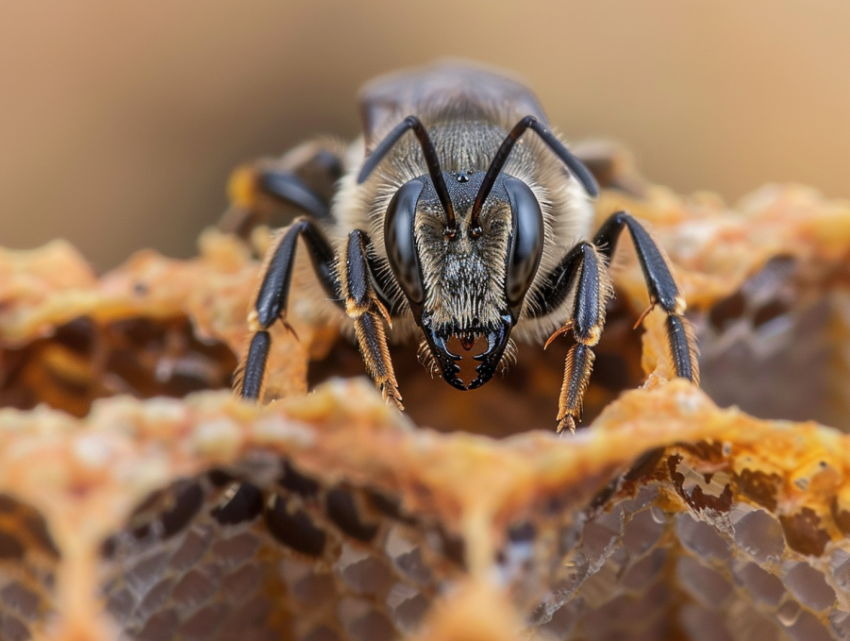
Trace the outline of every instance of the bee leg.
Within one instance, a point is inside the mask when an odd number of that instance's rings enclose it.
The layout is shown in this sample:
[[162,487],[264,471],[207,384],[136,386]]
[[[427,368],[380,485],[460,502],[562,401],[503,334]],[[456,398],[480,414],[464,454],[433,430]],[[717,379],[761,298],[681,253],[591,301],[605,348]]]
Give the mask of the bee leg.
[[271,337],[268,330],[278,319],[285,320],[288,297],[298,240],[299,236],[305,241],[314,269],[326,293],[331,300],[339,300],[334,272],[334,252],[324,235],[315,223],[309,219],[303,217],[296,220],[277,240],[271,247],[263,268],[263,277],[255,299],[254,308],[250,311],[248,321],[249,327],[254,333],[244,365],[238,371],[233,386],[243,398],[260,398],[264,384],[267,359],[271,344]]
[[282,205],[292,207],[321,223],[333,223],[330,206],[336,185],[344,170],[342,159],[344,148],[340,143],[327,139],[321,139],[303,144],[285,155],[279,160],[261,160],[235,170],[231,176],[228,187],[231,205],[219,224],[220,230],[247,238],[254,227],[268,221],[272,213]]
[[672,275],[666,259],[655,242],[646,230],[631,215],[624,211],[620,211],[609,217],[599,230],[593,242],[609,263],[623,228],[627,227],[631,235],[644,275],[650,299],[650,306],[643,315],[640,320],[657,304],[667,313],[667,331],[671,358],[677,375],[698,384],[699,374],[696,356],[696,344],[689,324],[683,317],[686,306],[686,302],[680,294]]
[[568,291],[576,280],[574,300],[570,318],[565,325],[551,336],[547,345],[559,335],[571,332],[576,342],[569,350],[566,361],[564,377],[559,400],[558,433],[567,428],[574,432],[576,423],[581,417],[583,400],[588,384],[594,360],[593,347],[599,342],[605,319],[606,306],[613,293],[605,264],[594,246],[585,241],[573,248],[561,263],[563,269],[561,283],[563,288]]
[[346,312],[354,322],[356,338],[368,372],[386,401],[391,402],[401,410],[403,407],[387,344],[387,339],[382,320],[391,323],[386,303],[375,289],[374,283],[378,282],[369,259],[369,238],[363,230],[354,230],[349,234],[345,254],[341,259],[339,269]]

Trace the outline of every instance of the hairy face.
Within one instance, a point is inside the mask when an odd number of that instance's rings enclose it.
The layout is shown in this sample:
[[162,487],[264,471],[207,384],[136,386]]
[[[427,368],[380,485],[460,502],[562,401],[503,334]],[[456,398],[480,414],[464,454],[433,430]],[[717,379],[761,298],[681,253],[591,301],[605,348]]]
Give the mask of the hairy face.
[[[513,218],[511,206],[504,194],[491,198],[481,211],[477,223],[472,218],[473,205],[483,173],[446,172],[456,224],[449,227],[445,210],[426,187],[417,205],[413,234],[424,293],[420,314],[420,324],[425,336],[422,354],[432,368],[441,371],[445,380],[459,389],[478,387],[488,380],[499,365],[509,342],[510,331],[515,321],[506,299],[506,273]],[[477,376],[468,386],[458,378],[460,354],[454,354],[447,343],[455,338],[464,350],[470,351],[480,337],[487,341],[484,350],[473,357],[480,362],[476,368]]]
[[458,221],[458,231],[452,238],[445,235],[445,214],[442,209],[429,206],[422,209],[417,217],[416,238],[426,293],[424,312],[430,317],[435,328],[445,334],[459,334],[465,332],[481,333],[484,329],[496,325],[506,310],[504,291],[505,267],[508,239],[511,229],[510,208],[507,203],[496,201],[485,206],[480,219],[480,233],[471,233],[469,216],[472,203],[463,198],[457,198],[455,204]]
[[[507,159],[521,132],[512,130],[495,151],[487,144],[490,162],[481,161],[484,147],[469,144],[469,128],[434,127],[440,134],[436,148],[421,121],[410,115],[384,138],[361,168],[362,181],[409,129],[415,132],[428,173],[408,176],[397,166],[393,173],[400,182],[390,198],[383,221],[384,241],[390,267],[425,338],[421,353],[433,371],[441,371],[444,379],[461,390],[482,386],[493,376],[510,344],[510,334],[519,319],[524,298],[532,283],[544,252],[545,225],[540,203],[527,181],[508,172]],[[463,349],[469,352],[480,337],[487,341],[483,351],[475,354],[477,377],[467,386],[457,376],[461,355],[452,352],[447,343],[456,338]],[[440,167],[438,148],[456,146],[465,153],[448,154],[450,168]],[[528,149],[518,149],[513,161],[529,160]],[[491,126],[483,133],[496,144],[498,137]],[[521,122],[523,128],[536,121],[530,117]],[[394,160],[410,159],[411,155],[401,153]]]

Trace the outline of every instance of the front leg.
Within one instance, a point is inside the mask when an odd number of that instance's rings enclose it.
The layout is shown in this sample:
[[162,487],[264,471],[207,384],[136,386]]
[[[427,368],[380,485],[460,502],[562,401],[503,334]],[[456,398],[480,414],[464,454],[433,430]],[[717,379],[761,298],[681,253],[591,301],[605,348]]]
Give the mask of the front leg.
[[376,293],[373,283],[377,282],[369,258],[369,240],[367,234],[360,230],[354,230],[349,235],[346,249],[338,270],[341,280],[346,313],[354,322],[357,341],[368,372],[386,401],[394,403],[399,409],[403,409],[401,398],[389,353],[383,321],[391,324],[390,316],[382,297]]
[[285,320],[289,292],[299,236],[304,239],[315,271],[328,297],[333,301],[340,301],[333,273],[334,253],[326,238],[314,222],[305,217],[296,220],[271,248],[263,268],[263,277],[255,299],[254,308],[249,312],[248,323],[250,330],[254,333],[244,365],[238,369],[233,386],[242,397],[257,399],[261,397],[266,375],[266,364],[271,345],[271,336],[267,330],[279,319]]
[[624,211],[620,211],[608,218],[596,235],[594,242],[609,263],[616,248],[618,239],[624,227],[629,229],[643,272],[650,298],[650,306],[639,319],[638,324],[657,303],[667,314],[667,327],[669,354],[677,375],[698,385],[699,377],[696,343],[689,324],[683,317],[686,306],[685,300],[680,294],[664,256],[650,235],[631,215]]
[[570,349],[567,356],[563,383],[559,399],[558,432],[568,428],[571,432],[575,431],[576,423],[581,417],[583,400],[588,384],[594,360],[593,348],[599,341],[604,324],[607,304],[613,292],[604,262],[593,245],[584,241],[572,249],[561,262],[559,277],[552,282],[559,285],[558,292],[565,296],[575,286],[573,304],[570,318],[564,326],[550,337],[547,345],[559,335],[571,331],[576,342]]

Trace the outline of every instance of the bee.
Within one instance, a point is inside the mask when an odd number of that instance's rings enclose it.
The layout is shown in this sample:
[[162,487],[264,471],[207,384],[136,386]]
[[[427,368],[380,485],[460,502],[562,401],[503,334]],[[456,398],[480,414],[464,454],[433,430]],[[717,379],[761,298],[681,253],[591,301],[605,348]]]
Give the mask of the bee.
[[[694,335],[683,315],[686,306],[663,254],[642,224],[625,211],[614,212],[593,236],[589,235],[599,188],[593,175],[551,130],[540,103],[524,84],[502,73],[465,64],[451,63],[397,73],[373,80],[361,90],[363,137],[346,150],[325,140],[307,144],[280,164],[259,165],[235,182],[246,212],[263,196],[291,205],[304,212],[271,245],[248,321],[253,336],[234,388],[246,399],[262,396],[271,341],[269,327],[285,318],[295,256],[301,239],[326,297],[344,310],[369,374],[387,402],[404,409],[388,348],[388,340],[419,337],[419,362],[458,391],[482,387],[514,357],[514,340],[546,345],[560,334],[571,334],[574,342],[567,355],[557,417],[558,431],[576,429],[612,291],[608,267],[622,231],[628,229],[642,267],[652,307],[659,305],[665,311],[670,354],[678,376],[698,382]],[[461,380],[461,352],[474,352],[475,378]]]

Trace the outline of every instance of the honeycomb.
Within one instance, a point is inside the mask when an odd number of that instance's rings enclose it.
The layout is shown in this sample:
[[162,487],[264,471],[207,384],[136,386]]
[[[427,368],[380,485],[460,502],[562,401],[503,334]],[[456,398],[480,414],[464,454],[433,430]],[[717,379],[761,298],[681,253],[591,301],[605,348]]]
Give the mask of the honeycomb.
[[[648,304],[634,252],[624,251],[612,274],[617,291],[588,397],[585,428],[561,438],[552,432],[566,344],[546,351],[521,345],[517,369],[476,393],[461,394],[426,379],[405,345],[393,349],[408,416],[384,405],[368,380],[335,376],[363,373],[358,358],[314,299],[309,270],[296,272],[290,332],[277,327],[271,361],[274,377],[265,406],[241,403],[225,389],[245,342],[245,316],[259,264],[243,241],[211,230],[201,236],[199,257],[179,262],[146,250],[100,278],[70,246],[58,241],[36,251],[0,251],[0,450],[0,639],[85,641],[166,639],[423,640],[691,639],[705,641],[850,639],[850,451],[848,389],[850,206],[798,186],[764,187],[732,210],[710,194],[684,198],[651,184],[640,197],[608,189],[598,203],[599,218],[624,207],[649,223],[673,262],[700,340],[703,391],[675,379],[663,354],[663,315],[650,313],[641,331],[630,329]],[[268,231],[258,230],[254,244],[268,243]]]

